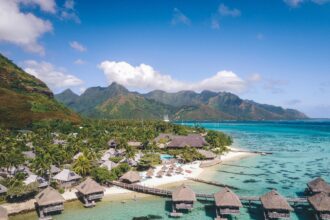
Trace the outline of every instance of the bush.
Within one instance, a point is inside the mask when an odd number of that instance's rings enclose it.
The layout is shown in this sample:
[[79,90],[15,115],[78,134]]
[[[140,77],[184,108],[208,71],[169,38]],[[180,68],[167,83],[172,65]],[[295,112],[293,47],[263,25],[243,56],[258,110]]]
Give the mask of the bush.
[[105,184],[106,183],[112,179],[111,177],[111,173],[109,172],[107,168],[103,167],[97,167],[95,168],[91,171],[91,175],[95,181],[96,181],[101,184]]
[[138,169],[141,170],[145,170],[153,166],[155,166],[161,164],[160,154],[153,154],[149,153],[151,154],[146,154],[143,156],[138,164]]
[[115,163],[119,163],[123,158],[124,157],[111,157],[113,158],[109,158],[109,160]]

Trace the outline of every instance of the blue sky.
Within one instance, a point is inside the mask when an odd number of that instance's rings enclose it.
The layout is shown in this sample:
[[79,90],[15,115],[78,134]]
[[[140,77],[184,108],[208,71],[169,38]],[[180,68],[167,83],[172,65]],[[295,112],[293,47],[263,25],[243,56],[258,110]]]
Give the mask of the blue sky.
[[115,80],[132,90],[145,92],[155,89],[174,91],[188,89],[198,91],[205,89],[216,91],[230,91],[246,99],[251,99],[258,102],[299,109],[312,117],[330,117],[330,1],[326,0],[240,0],[219,0],[215,1],[189,0],[120,0],[116,1],[60,0],[0,0],[0,51],[18,64],[28,72],[45,81],[55,93],[70,88],[79,94],[90,86],[106,86]]

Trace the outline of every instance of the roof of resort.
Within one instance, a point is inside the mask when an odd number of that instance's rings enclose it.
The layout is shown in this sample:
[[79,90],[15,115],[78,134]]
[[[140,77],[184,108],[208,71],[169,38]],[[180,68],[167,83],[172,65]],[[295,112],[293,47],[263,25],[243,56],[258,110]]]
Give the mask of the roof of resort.
[[34,152],[32,151],[23,151],[22,153],[24,156],[25,157],[28,159],[34,159],[36,156]]
[[62,171],[53,177],[53,179],[54,179],[66,182],[79,179],[82,177],[80,176],[74,172],[67,169],[63,169]]
[[85,195],[96,193],[100,193],[104,191],[104,188],[99,184],[92,179],[91,178],[87,178],[86,180],[79,184],[76,188],[79,192]]
[[0,184],[0,195],[2,193],[6,193],[7,192],[7,188],[4,186]]
[[57,191],[51,187],[48,187],[42,191],[35,197],[36,201],[37,202],[39,206],[45,206],[53,204],[62,203],[65,201],[61,194]]
[[269,192],[260,197],[261,202],[264,208],[270,210],[282,210],[293,211],[293,209],[286,200],[286,199],[279,194],[276,190],[273,190]]
[[28,185],[35,182],[38,183],[39,188],[40,187],[44,187],[48,186],[48,182],[43,178],[34,174],[29,175],[23,182],[26,185]]
[[153,140],[158,143],[159,142],[162,140],[166,140],[166,139],[170,140],[172,139],[174,135],[170,133],[161,133]]
[[308,183],[307,184],[308,187],[313,193],[324,192],[330,193],[330,185],[326,182],[325,181],[323,178],[319,177],[313,180]]
[[51,165],[50,170],[51,174],[56,174],[62,171],[56,166],[55,165]]
[[202,136],[198,134],[190,134],[186,136],[174,136],[170,142],[171,143],[168,143],[167,147],[173,147],[178,148],[176,147],[182,148],[188,146],[193,147],[197,147],[197,148],[205,146],[208,144]]
[[172,201],[176,202],[181,201],[187,201],[191,202],[196,201],[196,196],[192,189],[184,184],[182,184],[182,185],[172,192]]
[[126,181],[132,183],[137,182],[141,180],[141,176],[140,178],[139,172],[133,171],[129,171],[126,173],[121,177],[120,178],[121,181]]
[[312,196],[308,197],[308,200],[312,206],[316,211],[323,212],[325,211],[330,212],[330,197],[327,193],[323,192],[316,194]]
[[207,159],[214,159],[217,155],[211,151],[203,150],[204,149],[201,149],[197,150],[198,152],[199,153]]
[[221,207],[243,207],[241,202],[238,196],[229,189],[230,188],[225,187],[224,189],[214,194],[214,198],[215,200],[216,206]]
[[108,160],[104,162],[99,166],[102,167],[106,168],[110,171],[115,167],[119,165],[115,163],[112,161]]

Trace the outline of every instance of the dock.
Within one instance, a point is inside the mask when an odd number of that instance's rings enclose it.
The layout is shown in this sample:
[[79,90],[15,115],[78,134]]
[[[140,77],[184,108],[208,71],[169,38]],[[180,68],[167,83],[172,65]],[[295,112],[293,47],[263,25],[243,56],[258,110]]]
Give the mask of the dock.
[[227,188],[238,190],[239,188],[232,186],[224,184],[214,181],[209,181],[197,178],[188,178],[186,179],[194,181],[196,182],[205,183],[205,184],[217,186],[222,187],[229,187]]

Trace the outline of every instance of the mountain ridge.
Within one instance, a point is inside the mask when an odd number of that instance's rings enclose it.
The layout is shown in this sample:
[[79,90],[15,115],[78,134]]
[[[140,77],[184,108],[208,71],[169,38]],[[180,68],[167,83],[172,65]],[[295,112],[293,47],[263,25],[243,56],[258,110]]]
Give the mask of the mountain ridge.
[[143,94],[130,91],[120,84],[114,82],[107,87],[92,87],[88,89],[76,99],[67,97],[71,96],[62,93],[55,95],[55,98],[70,108],[85,116],[97,118],[125,118],[130,119],[134,118],[155,119],[155,118],[162,119],[163,115],[167,114],[173,120],[285,120],[308,119],[306,115],[294,109],[285,109],[279,106],[270,105],[257,103],[251,100],[244,100],[232,93],[228,92],[216,92],[205,90],[199,93],[188,90],[170,93],[160,90],[156,90]]

